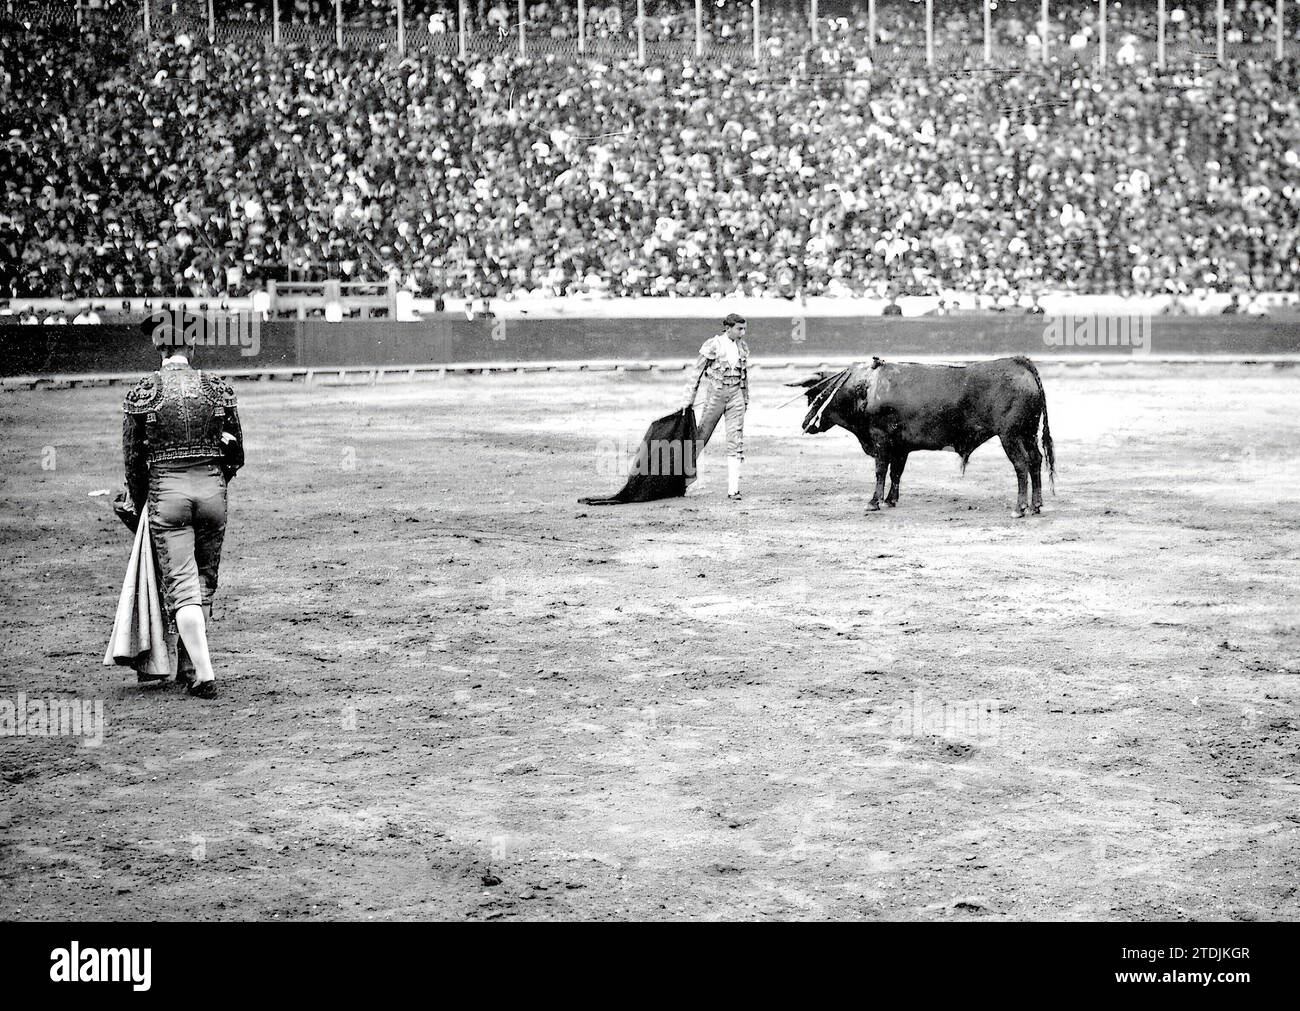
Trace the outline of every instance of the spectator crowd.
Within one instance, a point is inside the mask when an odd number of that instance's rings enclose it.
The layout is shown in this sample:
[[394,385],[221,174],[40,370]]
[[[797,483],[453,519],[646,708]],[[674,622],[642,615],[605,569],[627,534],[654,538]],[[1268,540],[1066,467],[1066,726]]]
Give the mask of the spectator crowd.
[[[660,59],[640,67],[629,54],[520,57],[508,47],[464,61],[441,53],[299,45],[161,31],[148,40],[110,25],[0,25],[0,86],[9,114],[0,149],[0,298],[110,299],[137,295],[242,295],[283,277],[388,279],[422,296],[507,298],[528,293],[615,295],[858,295],[1070,291],[1147,294],[1207,291],[1295,291],[1300,284],[1300,63],[1257,56],[1155,67],[1147,54],[1151,5],[1115,4],[1114,59],[1104,72],[1069,53],[1095,44],[1095,4],[1054,3],[1062,18],[1049,26],[1049,57],[1002,68],[888,60],[918,44],[916,4],[881,2],[875,52],[866,45],[864,9],[830,3],[815,47],[801,7],[775,5],[760,24],[767,61]],[[935,3],[944,45],[980,44],[979,4]],[[1037,1],[999,4],[999,45],[1038,45]],[[1229,3],[1241,43],[1268,37],[1273,3]],[[747,40],[749,5],[711,3],[711,38]],[[528,31],[572,31],[569,5],[534,5]],[[626,4],[589,8],[607,39],[625,31]],[[453,4],[412,0],[407,9],[454,32]],[[1214,33],[1213,19],[1170,3],[1185,33]],[[679,18],[682,6],[646,3],[648,16]],[[489,25],[503,6],[471,4],[472,16]],[[692,38],[694,20],[664,29]],[[263,4],[223,8],[256,17]]]

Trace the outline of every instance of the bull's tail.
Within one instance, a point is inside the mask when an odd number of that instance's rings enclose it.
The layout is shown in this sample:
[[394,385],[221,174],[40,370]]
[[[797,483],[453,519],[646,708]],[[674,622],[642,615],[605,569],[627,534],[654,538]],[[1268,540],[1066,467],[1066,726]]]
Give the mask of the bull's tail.
[[1049,479],[1053,493],[1055,493],[1055,469],[1054,446],[1050,431],[1046,398],[1041,378],[1036,367],[1028,357],[1018,356],[1014,359],[1028,369],[1036,382],[1042,406],[1042,429],[1041,436],[1042,448],[1048,462],[1049,474]]

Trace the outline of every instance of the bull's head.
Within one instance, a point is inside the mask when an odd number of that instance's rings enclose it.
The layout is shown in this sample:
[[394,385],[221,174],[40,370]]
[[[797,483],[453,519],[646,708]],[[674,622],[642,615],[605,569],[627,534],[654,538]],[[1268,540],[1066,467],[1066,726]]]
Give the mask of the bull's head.
[[839,409],[843,404],[843,394],[841,379],[844,375],[842,371],[820,371],[807,379],[786,384],[791,387],[804,388],[809,408],[802,425],[804,432],[811,434],[819,434],[843,422]]

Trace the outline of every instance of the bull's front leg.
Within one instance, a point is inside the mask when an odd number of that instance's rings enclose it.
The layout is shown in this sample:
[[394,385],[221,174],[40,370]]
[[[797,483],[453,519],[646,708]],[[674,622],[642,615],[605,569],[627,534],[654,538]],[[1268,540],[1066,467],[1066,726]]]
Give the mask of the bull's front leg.
[[879,511],[881,500],[885,493],[885,486],[889,463],[889,457],[885,452],[879,452],[875,460],[876,468],[876,480],[874,494],[868,505],[868,511]]
[[876,486],[874,496],[868,505],[868,511],[880,511],[880,499],[883,493],[885,469],[888,464],[889,457],[876,443],[869,432],[865,430],[853,432],[858,439],[861,447],[866,455],[875,461],[876,471]]

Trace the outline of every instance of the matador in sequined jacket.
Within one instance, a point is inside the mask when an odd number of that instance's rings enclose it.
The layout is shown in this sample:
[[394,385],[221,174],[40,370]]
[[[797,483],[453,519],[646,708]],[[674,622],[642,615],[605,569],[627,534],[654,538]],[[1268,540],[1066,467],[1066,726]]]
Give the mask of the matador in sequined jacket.
[[150,532],[160,571],[163,602],[170,628],[179,609],[198,604],[209,621],[216,588],[227,517],[227,484],[244,463],[242,432],[234,392],[224,380],[193,368],[184,349],[164,360],[160,370],[143,379],[128,394],[124,403],[123,452],[129,494],[140,516],[147,501]]
[[186,362],[167,362],[162,368],[141,380],[124,398],[123,451],[126,480],[132,502],[139,513],[149,495],[151,466],[172,465],[178,461],[197,462],[205,460],[216,461],[227,484],[244,464],[243,440],[235,393],[222,378],[195,369]]

